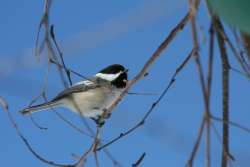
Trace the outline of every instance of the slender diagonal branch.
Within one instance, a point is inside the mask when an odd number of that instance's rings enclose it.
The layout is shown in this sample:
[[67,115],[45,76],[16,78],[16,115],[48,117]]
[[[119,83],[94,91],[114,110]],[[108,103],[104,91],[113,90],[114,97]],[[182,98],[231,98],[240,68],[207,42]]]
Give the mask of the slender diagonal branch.
[[[196,11],[199,5],[200,0],[189,0],[189,8],[193,10],[193,16],[191,19],[191,28],[193,43],[194,47],[197,48],[195,53],[194,54],[194,58],[196,65],[197,70],[199,77],[203,99],[205,110],[205,112],[203,116],[202,123],[200,127],[197,139],[189,160],[186,166],[192,166],[197,150],[198,150],[201,138],[202,132],[204,128],[205,122],[207,126],[206,141],[206,166],[209,167],[211,166],[210,159],[210,121],[209,112],[210,114],[209,96],[211,88],[211,82],[210,77],[211,79],[211,72],[210,70],[208,75],[210,75],[207,81],[210,87],[206,87],[205,77],[204,74],[201,62],[199,50],[199,45],[197,32],[196,23]],[[211,67],[211,63],[209,67],[210,69]]]
[[145,151],[133,165],[132,163],[132,167],[139,167],[139,166],[145,157],[146,155]]
[[71,77],[70,73],[71,74],[67,67],[66,67],[63,56],[63,53],[60,48],[59,45],[56,40],[54,29],[54,25],[51,25],[50,29],[50,33],[52,40],[54,43],[56,47],[57,51],[59,55],[63,66],[69,82],[70,84],[71,85],[72,85],[72,81]]
[[222,65],[222,88],[223,114],[223,132],[222,157],[222,167],[227,167],[228,162],[228,158],[225,152],[229,152],[229,126],[226,122],[230,121],[229,120],[229,76],[230,72],[229,67],[229,63],[227,53],[225,46],[225,42],[220,32],[224,32],[224,30],[220,21],[219,18],[218,18],[214,16],[213,18],[215,25],[218,43],[221,57]]
[[[48,67],[50,64],[50,59],[52,59],[57,62],[58,62],[58,59],[53,48],[50,38],[51,37],[50,30],[50,20],[49,18],[50,14],[50,10],[52,2],[52,0],[44,0],[44,11],[39,23],[37,36],[35,46],[35,55],[37,56],[42,52],[45,47],[45,45],[48,53]],[[58,66],[57,65],[57,70],[61,79],[62,83],[63,83],[64,87],[68,87],[68,84],[65,79],[62,69]],[[44,34],[44,38],[42,42],[41,41],[41,45],[39,48],[39,42],[40,32],[43,27],[45,32]],[[37,49],[40,48],[42,49]]]
[[32,146],[29,142],[24,136],[18,126],[15,120],[9,110],[9,108],[7,104],[1,96],[0,98],[0,106],[2,106],[3,110],[7,113],[8,119],[9,117],[10,122],[14,128],[17,134],[21,139],[24,143],[28,150],[38,159],[42,162],[47,164],[51,166],[64,167],[74,167],[74,165],[69,165],[56,163],[52,161],[46,159],[36,152]]
[[250,128],[248,128],[236,122],[223,120],[223,118],[220,118],[213,115],[210,115],[210,118],[215,121],[225,123],[223,124],[228,124],[228,126],[232,126],[244,131],[245,132],[250,133]]
[[197,138],[191,153],[190,157],[187,162],[185,166],[186,167],[191,167],[193,166],[193,162],[199,147],[202,136],[203,131],[205,126],[206,120],[205,116],[203,115],[202,121],[198,132]]
[[211,161],[210,139],[210,129],[211,123],[209,115],[210,115],[210,107],[211,89],[212,85],[213,69],[214,51],[214,36],[213,21],[211,24],[209,33],[210,35],[209,49],[208,54],[209,58],[208,63],[208,67],[207,84],[207,97],[206,106],[208,107],[206,111],[206,117],[207,115],[206,123],[207,127],[206,128],[206,158],[206,164],[208,167],[212,165],[210,163]]

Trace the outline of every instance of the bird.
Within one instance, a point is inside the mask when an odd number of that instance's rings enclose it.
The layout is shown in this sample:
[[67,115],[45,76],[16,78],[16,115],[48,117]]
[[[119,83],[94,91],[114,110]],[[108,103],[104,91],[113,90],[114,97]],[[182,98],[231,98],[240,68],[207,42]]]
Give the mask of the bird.
[[32,114],[36,112],[53,108],[62,107],[66,108],[73,112],[92,119],[99,125],[102,126],[104,123],[103,118],[101,122],[100,120],[101,116],[105,109],[107,109],[112,103],[122,92],[125,88],[128,80],[128,70],[123,66],[119,64],[113,64],[101,70],[91,78],[76,83],[70,87],[66,88],[55,96],[53,99],[47,102],[40,104],[28,107],[20,111],[24,115]]

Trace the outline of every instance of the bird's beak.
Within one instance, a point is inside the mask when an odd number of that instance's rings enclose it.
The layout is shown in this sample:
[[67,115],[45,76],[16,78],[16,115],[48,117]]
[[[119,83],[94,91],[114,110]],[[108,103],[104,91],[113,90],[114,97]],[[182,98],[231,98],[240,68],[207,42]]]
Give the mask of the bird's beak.
[[130,70],[128,69],[126,69],[122,72],[125,73],[126,73]]

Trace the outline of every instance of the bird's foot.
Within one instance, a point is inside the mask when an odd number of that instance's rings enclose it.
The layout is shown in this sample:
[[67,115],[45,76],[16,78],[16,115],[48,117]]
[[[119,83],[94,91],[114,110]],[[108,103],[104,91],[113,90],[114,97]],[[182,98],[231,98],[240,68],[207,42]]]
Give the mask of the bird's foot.
[[95,122],[98,127],[102,127],[105,123],[105,121],[102,117],[101,119],[101,116],[96,117],[98,118],[90,118],[95,121]]

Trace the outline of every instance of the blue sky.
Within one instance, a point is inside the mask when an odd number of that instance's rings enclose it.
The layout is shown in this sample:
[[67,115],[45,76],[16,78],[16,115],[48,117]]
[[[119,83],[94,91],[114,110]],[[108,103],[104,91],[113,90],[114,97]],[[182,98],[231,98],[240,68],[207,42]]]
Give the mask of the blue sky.
[[[76,1],[54,0],[51,11],[51,21],[55,26],[56,35],[65,56],[65,62],[70,68],[87,76],[91,76],[104,67],[111,64],[119,63],[129,68],[129,77],[132,78],[142,67],[147,60],[171,30],[185,14],[188,10],[186,1],[155,0],[99,1]],[[2,2],[0,13],[1,24],[0,57],[0,95],[4,97],[9,104],[11,112],[15,118],[21,130],[38,153],[50,160],[60,163],[74,163],[71,153],[81,155],[90,145],[92,140],[88,137],[80,134],[70,127],[53,113],[46,111],[34,114],[34,118],[39,125],[47,127],[49,130],[43,131],[34,126],[30,118],[21,115],[17,112],[27,106],[33,97],[39,94],[47,68],[46,63],[43,59],[39,62],[35,58],[33,51],[37,29],[43,10],[43,1],[16,1],[11,0]],[[117,160],[124,166],[130,166],[144,151],[147,155],[141,165],[146,167],[157,166],[183,166],[188,158],[195,140],[204,109],[196,67],[192,60],[177,77],[176,82],[167,95],[149,118],[143,127],[112,145],[108,149]],[[168,82],[178,66],[192,49],[192,42],[189,24],[177,37],[171,45],[163,52],[161,57],[153,64],[148,76],[136,84],[131,91],[160,93]],[[139,121],[142,116],[156,99],[158,96],[136,96],[128,95],[114,111],[111,117],[106,123],[102,131],[102,138],[106,141],[115,137]],[[0,132],[2,132],[0,146],[0,160],[2,165],[7,167],[28,166],[44,167],[46,165],[38,160],[30,153],[12,128],[4,112],[0,112]],[[231,72],[230,93],[230,110],[232,120],[248,127],[250,113],[248,108],[248,101],[250,94],[249,81],[237,73]],[[235,166],[247,166],[250,147],[249,143],[250,135],[235,128],[231,128],[230,134],[231,138],[231,152],[236,158]],[[215,50],[214,79],[212,91],[212,112],[216,115],[221,116],[221,64],[217,48]],[[209,23],[207,14],[203,3],[198,18],[198,30],[201,35],[200,42],[205,46],[200,49],[204,67],[206,67],[208,38],[208,27]],[[52,67],[49,75],[48,98],[53,98],[63,87],[55,68]],[[220,163],[221,145],[212,131],[212,165],[217,167]],[[79,117],[65,109],[56,110],[61,113],[77,125],[84,128]],[[195,166],[204,166],[204,139],[202,143],[195,162]],[[112,166],[111,162],[102,151],[99,155],[101,166]],[[230,60],[233,65],[238,68],[237,63],[230,52]],[[87,166],[93,166],[93,156],[87,161]],[[73,81],[77,82],[81,79],[73,76]],[[215,122],[216,127],[220,130],[221,126]],[[94,127],[93,121],[88,122]]]

